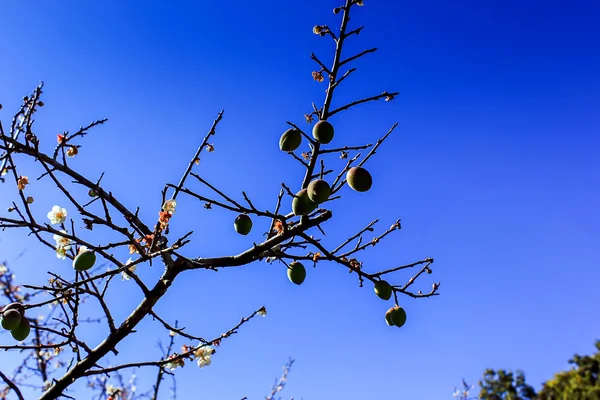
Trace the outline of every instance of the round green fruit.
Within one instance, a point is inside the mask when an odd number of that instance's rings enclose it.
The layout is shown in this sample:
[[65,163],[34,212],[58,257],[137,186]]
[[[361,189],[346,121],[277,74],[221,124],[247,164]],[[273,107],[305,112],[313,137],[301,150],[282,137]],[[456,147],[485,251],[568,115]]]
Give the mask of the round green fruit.
[[246,235],[251,231],[252,227],[252,221],[250,217],[245,214],[241,214],[235,219],[234,224],[234,228],[236,232],[242,235]]
[[289,266],[287,271],[288,277],[293,284],[299,285],[303,283],[306,277],[306,269],[301,263],[297,262],[292,262]]
[[309,195],[308,197],[307,189],[301,189],[295,196],[292,202],[292,210],[295,216],[304,215],[308,215],[317,208],[317,204],[310,200]]
[[378,297],[384,300],[389,300],[391,297],[393,291],[391,286],[390,286],[388,282],[381,280],[382,281],[377,281],[374,286],[374,290]]
[[331,194],[331,189],[328,183],[325,180],[320,179],[312,181],[307,188],[307,193],[310,200],[315,203],[318,204],[325,202]]
[[361,167],[352,167],[347,173],[346,179],[349,186],[354,190],[360,192],[366,192],[371,188],[372,184],[372,178],[369,172],[365,169]]
[[330,143],[334,136],[334,129],[332,125],[327,121],[321,120],[314,125],[312,132],[313,136],[318,142],[322,144],[326,144]]
[[88,193],[89,197],[96,197],[98,195],[96,190],[94,189],[89,189]]
[[3,329],[11,331],[17,327],[18,327],[20,323],[22,318],[22,314],[18,311],[14,309],[11,309],[5,312],[4,311],[2,318],[1,325]]
[[281,137],[279,143],[280,150],[288,152],[296,150],[300,146],[302,139],[302,135],[300,131],[292,128],[285,131]]
[[392,315],[394,308],[390,308],[386,313],[385,316],[385,320],[388,326],[394,326],[394,322],[392,320]]
[[394,326],[401,327],[405,324],[407,317],[405,310],[402,307],[396,306],[391,309],[392,310],[393,310],[391,314],[391,321],[393,322]]
[[22,316],[24,313],[24,308],[22,304],[20,303],[14,302],[5,306],[2,311],[5,312],[6,312],[9,310],[13,309],[17,310]]
[[86,271],[93,267],[96,261],[96,256],[94,252],[90,250],[85,250],[76,256],[73,262],[73,268],[77,271]]
[[20,323],[16,328],[11,331],[11,334],[15,340],[19,341],[23,341],[24,340],[29,336],[30,330],[30,324],[28,319],[26,318],[22,318]]

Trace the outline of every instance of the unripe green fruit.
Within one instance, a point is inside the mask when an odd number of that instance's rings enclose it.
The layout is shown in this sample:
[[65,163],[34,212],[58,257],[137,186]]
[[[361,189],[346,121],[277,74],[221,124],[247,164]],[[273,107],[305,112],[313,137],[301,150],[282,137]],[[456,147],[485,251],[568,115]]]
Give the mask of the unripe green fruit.
[[325,202],[331,194],[331,189],[328,183],[325,180],[320,179],[312,181],[307,188],[307,193],[310,200],[315,203],[318,204]]
[[326,144],[330,143],[334,136],[334,129],[332,125],[327,121],[321,120],[314,125],[312,132],[313,136],[318,142],[322,144]]
[[11,334],[15,340],[19,341],[23,341],[24,340],[29,336],[30,330],[30,324],[28,319],[26,318],[22,318],[20,323],[16,328],[11,331]]
[[372,184],[372,178],[369,172],[365,169],[361,167],[352,167],[347,173],[346,179],[349,186],[354,190],[360,192],[366,192],[371,188]]
[[241,214],[235,219],[234,224],[234,228],[236,232],[242,235],[246,235],[251,231],[252,227],[252,221],[250,217],[245,214]]
[[295,196],[292,202],[292,209],[293,213],[297,216],[302,215],[308,215],[317,208],[317,204],[311,201],[309,197],[306,189],[301,189]]
[[389,308],[385,315],[385,320],[388,326],[394,326],[394,322],[392,320],[392,315],[394,308]]
[[293,284],[299,285],[303,283],[306,277],[306,269],[301,263],[297,262],[292,262],[289,266],[287,271],[288,277]]
[[93,267],[96,261],[96,256],[94,252],[90,250],[85,250],[76,256],[73,262],[73,268],[77,271],[86,271]]
[[288,152],[296,150],[300,146],[302,139],[302,135],[300,131],[292,128],[285,131],[281,137],[279,143],[280,150]]
[[3,313],[1,325],[3,329],[11,331],[12,330],[19,326],[20,322],[21,322],[22,316],[20,312],[14,309],[11,309]]
[[24,313],[24,308],[22,304],[20,303],[14,302],[5,306],[2,311],[5,312],[12,309],[17,310],[22,316]]
[[96,197],[98,195],[95,189],[89,189],[88,194],[91,197]]
[[[405,310],[401,307],[397,306],[393,306],[395,307],[390,308],[386,314],[386,321],[390,326],[402,327],[405,324],[407,317]],[[392,326],[390,323],[388,322],[392,322]]]
[[381,280],[382,281],[377,281],[374,286],[374,290],[378,297],[384,300],[389,300],[391,297],[393,291],[391,286],[390,286],[388,282]]

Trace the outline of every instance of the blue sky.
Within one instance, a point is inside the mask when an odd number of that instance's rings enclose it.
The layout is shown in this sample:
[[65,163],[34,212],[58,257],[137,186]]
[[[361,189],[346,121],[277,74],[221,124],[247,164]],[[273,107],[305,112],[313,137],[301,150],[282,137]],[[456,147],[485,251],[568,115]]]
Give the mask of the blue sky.
[[[425,291],[441,280],[441,297],[418,300],[401,298],[409,319],[402,329],[387,328],[382,317],[389,306],[337,265],[320,264],[299,288],[287,281],[284,266],[261,263],[221,273],[195,272],[177,282],[172,292],[156,309],[205,337],[215,337],[264,303],[268,317],[253,321],[222,345],[209,368],[188,367],[177,371],[179,398],[236,399],[262,399],[289,356],[296,358],[284,399],[445,399],[462,378],[474,383],[486,368],[525,369],[528,381],[536,387],[565,366],[571,354],[591,352],[600,327],[597,317],[599,240],[600,114],[599,6],[591,1],[412,1],[368,1],[355,11],[351,24],[367,27],[347,44],[346,56],[373,46],[380,50],[356,62],[357,71],[336,94],[334,105],[393,89],[401,93],[393,102],[369,104],[331,118],[337,132],[334,145],[373,143],[396,121],[399,127],[367,166],[375,178],[372,191],[363,194],[342,190],[343,199],[333,204],[334,219],[325,226],[331,246],[378,217],[381,231],[401,217],[404,229],[360,257],[371,272],[433,256],[433,273],[416,284]],[[288,119],[301,125],[312,101],[323,102],[325,86],[312,80],[311,50],[330,65],[332,42],[311,33],[314,24],[338,25],[331,1],[195,2],[54,2],[6,0],[0,3],[0,117],[6,125],[22,99],[41,80],[45,81],[45,107],[37,116],[38,135],[53,144],[56,134],[106,116],[110,121],[87,137],[74,164],[93,178],[106,171],[105,184],[130,207],[141,206],[141,216],[152,222],[160,202],[160,192],[165,182],[175,182],[218,112],[225,108],[225,117],[214,140],[216,151],[205,156],[197,172],[231,194],[245,190],[261,208],[272,208],[282,180],[296,188],[304,175],[298,164],[276,147]],[[187,255],[210,256],[241,252],[266,229],[266,221],[257,222],[248,238],[232,232],[233,215],[217,210],[208,211],[191,199],[181,198],[173,233],[195,230]],[[22,249],[28,252],[14,266],[22,282],[42,282],[48,269],[70,274],[70,266],[18,232],[1,232],[0,259],[12,260]],[[157,356],[158,325],[145,321],[144,331],[120,345],[126,361]],[[117,282],[111,298],[125,317],[141,298],[131,282]],[[42,217],[53,204],[64,202],[48,183],[30,187]],[[140,277],[150,284],[160,273],[159,267],[140,266]],[[4,184],[0,193],[0,205],[4,210],[12,196]],[[141,388],[154,377],[137,370]],[[397,274],[395,283],[404,282],[410,275]],[[2,369],[13,361],[2,355]]]

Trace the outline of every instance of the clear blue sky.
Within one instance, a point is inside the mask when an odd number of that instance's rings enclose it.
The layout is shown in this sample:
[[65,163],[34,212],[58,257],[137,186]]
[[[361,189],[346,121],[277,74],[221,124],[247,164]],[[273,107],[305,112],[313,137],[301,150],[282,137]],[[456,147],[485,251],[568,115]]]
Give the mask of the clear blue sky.
[[[599,310],[600,202],[600,50],[600,8],[594,1],[368,1],[353,14],[352,26],[367,25],[362,34],[348,43],[346,56],[375,45],[381,50],[358,61],[358,70],[339,91],[336,103],[395,89],[402,93],[394,102],[370,104],[335,117],[336,144],[373,143],[397,120],[399,128],[369,164],[376,183],[367,195],[345,190],[326,228],[331,245],[379,216],[382,230],[401,217],[404,229],[361,257],[366,269],[374,271],[427,257],[435,257],[434,273],[418,283],[424,291],[441,280],[441,296],[423,300],[401,299],[409,318],[403,329],[387,328],[382,317],[389,306],[338,266],[323,264],[309,273],[305,284],[297,288],[286,279],[284,267],[262,263],[222,273],[196,272],[177,282],[173,291],[156,309],[159,313],[182,322],[200,336],[214,337],[263,304],[268,308],[268,318],[255,320],[222,345],[209,368],[190,366],[177,371],[179,398],[230,399],[263,399],[288,356],[296,358],[284,399],[447,399],[463,377],[474,383],[486,367],[524,369],[534,387],[563,367],[574,352],[589,353],[600,334]],[[322,103],[324,86],[311,80],[311,50],[330,63],[331,42],[310,32],[315,23],[337,25],[338,17],[330,13],[337,1],[191,2],[53,1],[5,0],[0,3],[0,115],[5,125],[21,99],[41,80],[45,81],[45,108],[37,115],[39,136],[52,144],[56,134],[106,116],[110,121],[87,138],[75,164],[93,177],[105,170],[107,185],[130,206],[141,205],[144,218],[154,220],[164,182],[175,182],[219,110],[225,108],[225,118],[214,141],[216,152],[205,156],[198,172],[232,194],[244,188],[262,208],[272,207],[281,181],[297,187],[303,174],[297,163],[276,148],[287,119],[301,123],[312,102]],[[195,231],[187,255],[210,256],[242,251],[266,229],[266,222],[255,222],[255,231],[245,238],[232,233],[233,216],[182,198],[173,226],[175,232]],[[11,259],[23,249],[29,251],[15,266],[22,281],[43,281],[48,268],[70,274],[69,262],[61,262],[20,233],[1,232],[0,259]],[[148,334],[139,333],[119,346],[127,360],[156,357],[157,325],[147,322]],[[131,282],[116,282],[112,301],[121,305],[123,318],[141,298]],[[60,199],[42,183],[32,188],[41,217]],[[140,277],[151,283],[161,271],[158,267],[140,266]],[[1,186],[0,205],[5,208],[9,199],[7,186]],[[139,370],[141,388],[152,379]],[[0,368],[11,364],[3,353]],[[409,277],[398,274],[396,284]]]

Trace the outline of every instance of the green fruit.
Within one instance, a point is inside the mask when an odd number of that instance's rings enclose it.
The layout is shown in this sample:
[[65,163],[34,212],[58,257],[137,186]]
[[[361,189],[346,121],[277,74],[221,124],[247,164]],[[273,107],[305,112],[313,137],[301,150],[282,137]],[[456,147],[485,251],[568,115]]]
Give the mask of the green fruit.
[[9,310],[13,309],[17,310],[22,316],[24,313],[24,308],[22,304],[20,303],[14,302],[5,306],[2,311],[5,312],[6,312]]
[[396,306],[391,309],[392,310],[391,315],[391,321],[393,322],[394,326],[401,327],[405,324],[407,317],[405,310],[402,307]]
[[297,262],[293,262],[289,265],[287,274],[290,281],[297,285],[302,284],[306,277],[306,269],[301,263]]
[[386,313],[385,316],[385,320],[388,326],[394,326],[394,322],[392,320],[392,315],[394,308],[390,308]]
[[332,125],[328,122],[324,120],[321,120],[314,125],[312,132],[313,136],[318,142],[322,144],[326,144],[330,143],[334,136],[334,129]]
[[96,256],[94,252],[90,250],[85,250],[76,256],[73,262],[73,268],[77,271],[86,271],[93,267],[96,261]]
[[29,336],[30,330],[30,324],[28,319],[26,318],[22,318],[20,323],[16,328],[11,331],[11,334],[15,340],[19,341],[23,341],[24,340]]
[[22,318],[22,314],[18,311],[14,309],[11,309],[5,312],[4,312],[1,323],[2,328],[10,331],[14,329],[19,326]]
[[346,179],[349,186],[354,190],[360,192],[366,192],[371,188],[372,184],[372,178],[369,172],[365,169],[361,167],[352,167],[347,173]]
[[300,146],[302,139],[302,135],[300,131],[296,129],[287,129],[283,134],[280,139],[279,144],[280,149],[287,152],[296,150]]
[[297,216],[302,215],[308,215],[317,208],[317,204],[311,201],[309,197],[306,189],[301,189],[295,196],[292,202],[292,209],[293,213]]
[[234,227],[237,233],[241,234],[242,235],[246,235],[251,231],[252,227],[252,221],[250,217],[245,214],[241,214],[235,219],[234,223]]
[[95,189],[89,189],[88,194],[91,197],[96,197],[98,195]]
[[331,189],[328,183],[325,180],[320,179],[312,181],[307,188],[307,193],[310,200],[315,203],[318,204],[325,202],[331,194]]
[[389,300],[391,296],[393,291],[391,286],[390,286],[388,282],[381,280],[382,281],[377,281],[374,286],[374,290],[378,297],[384,300]]

